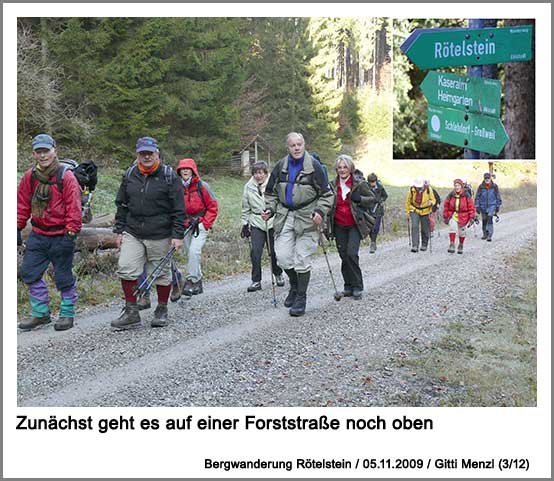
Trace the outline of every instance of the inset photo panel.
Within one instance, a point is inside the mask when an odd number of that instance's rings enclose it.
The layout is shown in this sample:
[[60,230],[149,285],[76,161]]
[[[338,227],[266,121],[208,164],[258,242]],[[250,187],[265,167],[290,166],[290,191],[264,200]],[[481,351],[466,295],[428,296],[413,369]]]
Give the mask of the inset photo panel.
[[393,159],[494,159],[535,160],[535,66],[534,19],[454,19],[394,19],[393,51],[394,105]]

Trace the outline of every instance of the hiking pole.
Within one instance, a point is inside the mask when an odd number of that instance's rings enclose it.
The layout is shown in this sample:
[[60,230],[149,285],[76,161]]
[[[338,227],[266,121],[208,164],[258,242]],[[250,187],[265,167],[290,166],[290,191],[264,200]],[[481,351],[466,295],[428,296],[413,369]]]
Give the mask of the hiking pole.
[[430,230],[429,235],[429,253],[431,256],[432,252],[432,234]]
[[408,234],[409,246],[410,247],[412,246],[411,239],[410,219],[409,214],[408,213],[408,216],[406,217],[407,227]]
[[270,238],[268,224],[268,220],[265,221],[266,227],[266,240],[268,253],[269,257],[270,271],[272,286],[272,294],[273,296],[272,303],[275,308],[277,308],[276,291],[275,286],[275,282],[273,270],[273,265],[270,244]]
[[325,250],[324,242],[322,237],[323,237],[321,226],[318,226],[319,240],[319,242],[322,248],[324,255],[328,268],[333,286],[335,292],[334,295],[334,300],[336,301],[340,301],[343,296],[343,294],[338,292],[334,278],[328,258],[326,248]]
[[171,259],[174,252],[176,248],[173,245],[170,250],[166,254],[160,261],[159,263],[147,277],[137,286],[133,292],[133,295],[137,297],[137,300],[141,299],[150,288],[155,280],[161,275],[162,271],[165,266]]

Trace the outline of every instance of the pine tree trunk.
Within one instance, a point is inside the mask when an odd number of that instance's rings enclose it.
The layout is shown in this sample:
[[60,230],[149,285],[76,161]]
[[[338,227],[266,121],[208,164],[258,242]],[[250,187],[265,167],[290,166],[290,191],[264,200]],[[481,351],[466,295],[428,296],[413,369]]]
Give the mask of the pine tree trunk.
[[[535,50],[534,45],[535,37],[533,33],[533,57],[531,61],[504,63],[505,82],[504,89],[504,95],[506,111],[504,124],[508,135],[510,139],[504,150],[504,159],[535,159]],[[506,20],[506,26],[523,25],[532,25],[535,30],[535,20]]]

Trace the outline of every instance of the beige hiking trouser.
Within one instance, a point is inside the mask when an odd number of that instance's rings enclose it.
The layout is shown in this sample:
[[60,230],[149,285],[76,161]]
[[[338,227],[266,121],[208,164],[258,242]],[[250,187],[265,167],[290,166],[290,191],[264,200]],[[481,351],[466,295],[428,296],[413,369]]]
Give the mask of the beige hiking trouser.
[[[117,273],[121,279],[128,280],[135,280],[139,278],[146,263],[146,272],[147,276],[153,271],[155,267],[168,252],[171,246],[171,238],[157,240],[139,239],[128,233],[124,232],[121,246]],[[160,275],[155,282],[156,285],[171,285],[171,262],[167,262]]]
[[289,211],[284,225],[280,233],[275,235],[275,250],[278,265],[285,270],[292,269],[299,273],[303,273],[311,271],[313,257],[317,250],[318,242],[318,231],[304,231],[300,236],[294,231],[295,211]]

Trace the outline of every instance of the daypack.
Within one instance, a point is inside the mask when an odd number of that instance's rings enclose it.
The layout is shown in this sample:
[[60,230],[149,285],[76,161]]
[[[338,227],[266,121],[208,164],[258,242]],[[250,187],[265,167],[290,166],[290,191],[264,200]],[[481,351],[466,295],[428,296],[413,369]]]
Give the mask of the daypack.
[[[60,159],[55,182],[60,192],[63,193],[63,178],[66,171],[71,170],[75,176],[81,188],[82,192],[86,191],[93,192],[97,184],[97,167],[92,160],[88,160],[84,161],[80,164],[76,161],[72,159]],[[33,184],[36,179],[36,165],[32,170],[31,185]],[[49,182],[51,186],[54,182]]]

